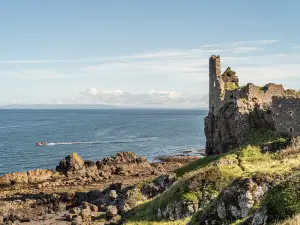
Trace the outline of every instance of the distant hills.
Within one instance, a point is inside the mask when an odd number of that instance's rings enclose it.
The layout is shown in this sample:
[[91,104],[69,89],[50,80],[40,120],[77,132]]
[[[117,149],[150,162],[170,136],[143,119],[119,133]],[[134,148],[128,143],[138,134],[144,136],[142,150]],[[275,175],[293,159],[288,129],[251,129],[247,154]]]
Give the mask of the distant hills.
[[113,105],[97,104],[90,104],[92,105],[84,104],[10,104],[8,105],[0,105],[0,109],[107,109],[126,108],[132,108],[134,107],[120,106]]
[[[0,105],[0,109],[186,109],[184,108],[166,107],[160,106],[162,107],[156,106],[157,107],[137,106],[130,106],[118,105],[98,104],[11,104],[7,105]],[[208,109],[198,108],[185,108],[188,109],[206,110]]]

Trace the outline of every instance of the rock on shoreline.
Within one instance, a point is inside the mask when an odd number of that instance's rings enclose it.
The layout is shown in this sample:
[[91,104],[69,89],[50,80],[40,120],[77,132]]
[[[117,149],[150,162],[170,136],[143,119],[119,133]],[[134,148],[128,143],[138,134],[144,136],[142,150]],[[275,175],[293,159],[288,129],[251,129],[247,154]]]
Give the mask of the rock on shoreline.
[[[6,174],[0,177],[0,223],[8,224],[19,221],[26,224],[39,224],[43,221],[55,221],[59,224],[91,224],[94,220],[101,221],[105,224],[118,224],[120,220],[120,213],[128,212],[138,202],[155,196],[161,193],[176,180],[176,175],[166,175],[186,163],[195,159],[194,157],[180,159],[176,157],[163,162],[153,163],[149,163],[146,158],[137,156],[131,152],[119,152],[116,156],[104,158],[103,160],[95,162],[89,160],[85,161],[76,153],[72,153],[60,161],[55,170],[57,171],[41,169]],[[134,185],[146,181],[144,185],[138,187]],[[156,178],[155,182],[148,183]]]

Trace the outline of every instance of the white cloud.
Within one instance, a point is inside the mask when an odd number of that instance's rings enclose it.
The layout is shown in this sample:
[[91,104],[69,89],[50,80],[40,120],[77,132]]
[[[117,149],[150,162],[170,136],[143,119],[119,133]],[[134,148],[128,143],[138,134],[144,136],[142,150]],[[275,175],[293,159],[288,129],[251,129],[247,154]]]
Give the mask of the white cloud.
[[238,48],[234,48],[232,52],[232,53],[236,54],[247,53],[257,51],[261,51],[265,50],[263,48],[253,47],[236,47]]
[[98,90],[95,88],[89,88],[75,96],[72,101],[68,100],[63,101],[66,103],[67,102],[75,104],[98,104],[119,105],[123,105],[137,107],[157,107],[180,108],[206,108],[208,100],[206,95],[203,97],[200,93],[195,94],[187,93],[172,91],[163,91],[151,90],[148,92],[134,93],[124,92],[120,90]]
[[98,62],[109,63],[120,62],[129,60],[133,60],[157,58],[172,57],[188,55],[190,53],[187,51],[179,51],[161,50],[159,51],[149,52],[137,54],[120,56],[108,57],[93,58],[79,59],[60,59],[38,60],[34,60],[36,59],[28,60],[8,60],[0,61],[0,64],[37,64],[58,63],[85,63]]
[[272,44],[276,42],[278,42],[278,40],[249,40],[251,41],[246,41],[236,42],[232,43],[232,46],[250,45],[257,45]]
[[221,52],[229,50],[233,47],[240,46],[258,45],[262,45],[271,44],[277,42],[277,40],[251,40],[249,41],[244,41],[228,43],[213,44],[205,45],[200,46],[199,49],[189,50],[163,50],[141,53],[137,54],[120,56],[108,57],[93,58],[77,59],[50,59],[40,60],[36,59],[28,60],[29,59],[23,60],[8,60],[0,61],[0,64],[36,64],[59,63],[85,63],[98,62],[109,63],[120,62],[128,60],[151,59],[156,58],[154,59],[162,58],[175,57],[182,56],[180,57],[189,56],[194,51],[200,52],[200,51],[204,53],[214,51]]
[[[294,81],[299,77],[300,53],[287,51],[274,54],[267,54],[271,44],[277,40],[255,40],[238,42],[204,45],[194,49],[164,50],[144,52],[130,55],[85,59],[47,60],[13,60],[0,62],[0,69],[5,67],[6,71],[0,71],[0,76],[3,76],[34,80],[57,80],[60,87],[48,88],[56,91],[52,95],[60,100],[55,101],[60,104],[75,103],[92,104],[96,103],[132,105],[168,106],[185,107],[201,107],[207,105],[208,79],[208,63],[210,55],[221,53],[222,72],[229,66],[235,70],[242,83],[252,82],[261,85],[269,82],[282,83],[289,88],[298,84]],[[32,87],[31,92],[42,99],[41,89]],[[95,87],[79,93],[72,98],[72,94],[87,87]],[[22,97],[14,93],[13,98],[18,99]],[[52,63],[61,63],[53,68]],[[15,68],[20,64],[25,69]],[[156,91],[158,90],[174,90],[172,91]],[[110,86],[114,89],[105,89]],[[70,96],[65,98],[59,98],[63,96]],[[65,79],[62,83],[59,79]],[[67,66],[60,70],[63,65]],[[11,71],[6,69],[12,67]],[[290,50],[294,47],[290,45]]]
[[207,44],[209,45],[204,45],[200,46],[201,50],[203,48],[212,48],[221,46],[221,44]]

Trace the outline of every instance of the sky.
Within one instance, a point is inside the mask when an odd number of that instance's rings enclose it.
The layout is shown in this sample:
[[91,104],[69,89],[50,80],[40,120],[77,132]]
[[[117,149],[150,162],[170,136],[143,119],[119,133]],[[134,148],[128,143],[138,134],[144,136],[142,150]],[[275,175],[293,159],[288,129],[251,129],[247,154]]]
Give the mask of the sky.
[[105,104],[154,107],[206,108],[208,101],[208,59],[213,54],[220,55],[222,70],[230,66],[239,76],[241,84],[251,82],[258,85],[269,83],[281,83],[287,88],[300,90],[300,31],[299,27],[300,17],[300,0],[273,1],[267,0],[261,1],[220,0],[210,1],[188,0],[184,1],[174,0],[128,0],[124,1],[118,0],[105,1],[91,0],[55,0],[49,1],[27,0],[0,1],[0,105],[15,104]]

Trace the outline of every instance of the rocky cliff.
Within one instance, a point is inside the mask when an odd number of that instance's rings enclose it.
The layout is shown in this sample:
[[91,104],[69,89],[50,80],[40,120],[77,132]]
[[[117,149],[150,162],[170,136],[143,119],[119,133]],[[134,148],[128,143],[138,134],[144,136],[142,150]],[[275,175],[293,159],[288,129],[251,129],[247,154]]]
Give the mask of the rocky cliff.
[[[208,155],[213,154],[219,154],[227,151],[231,149],[239,147],[244,144],[250,132],[254,132],[259,129],[275,130],[275,123],[272,116],[270,105],[266,101],[252,97],[248,93],[251,88],[260,88],[248,83],[248,85],[239,91],[243,98],[233,99],[225,103],[217,112],[209,113],[204,122],[205,126],[205,133],[207,142],[206,145],[206,152]],[[228,95],[231,91],[225,94]]]

